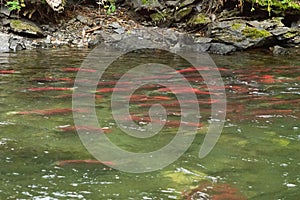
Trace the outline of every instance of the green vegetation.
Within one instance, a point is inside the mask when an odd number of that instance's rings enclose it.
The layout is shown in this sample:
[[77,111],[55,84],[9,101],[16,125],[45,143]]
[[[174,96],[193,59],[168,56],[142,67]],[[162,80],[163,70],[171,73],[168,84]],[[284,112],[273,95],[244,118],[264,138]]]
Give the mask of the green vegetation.
[[280,14],[284,15],[287,10],[293,10],[299,12],[300,12],[300,4],[294,0],[245,0],[247,1],[251,3],[252,3],[252,7],[251,11],[253,11],[256,9],[253,7],[257,6],[262,9],[264,10],[264,9],[268,11],[270,16],[272,14],[270,13]]
[[99,11],[101,6],[102,7],[106,10],[107,15],[108,14],[110,14],[115,12],[116,10],[115,0],[97,0],[97,2],[96,2],[99,6]]
[[116,9],[116,8],[114,0],[109,0],[109,5],[104,6],[105,10],[106,8],[107,14],[109,14],[114,13]]
[[200,14],[193,16],[188,22],[188,24],[195,24],[193,25],[202,24],[206,24],[210,22],[211,20],[204,14],[200,13]]
[[149,2],[146,0],[142,0],[142,2],[141,0],[142,4],[147,4]]
[[15,1],[8,1],[6,4],[6,5],[10,11],[20,11],[21,9],[21,5],[19,1],[17,0],[13,0]]

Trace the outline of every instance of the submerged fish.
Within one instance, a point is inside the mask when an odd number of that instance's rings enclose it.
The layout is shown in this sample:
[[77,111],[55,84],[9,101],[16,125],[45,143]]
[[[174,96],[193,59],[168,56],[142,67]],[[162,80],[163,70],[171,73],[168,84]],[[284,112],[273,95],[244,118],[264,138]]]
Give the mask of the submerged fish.
[[91,69],[77,68],[64,68],[60,70],[63,70],[61,71],[68,72],[76,72],[80,71],[85,72],[89,72],[93,73],[97,72],[97,70]]
[[83,126],[72,126],[66,125],[68,126],[59,126],[58,129],[65,132],[83,131],[99,132],[100,130],[100,132],[109,133],[111,130],[107,127],[99,128],[99,127]]
[[160,124],[165,123],[165,126],[170,127],[174,127],[176,128],[181,126],[197,127],[199,128],[203,126],[202,124],[198,123],[191,122],[187,122],[179,120],[172,120],[162,121],[157,119],[153,119],[148,116],[137,116],[129,115],[131,116],[124,117],[121,119],[120,120],[128,121],[130,120],[135,121],[139,123],[143,122],[148,123]]
[[35,91],[33,92],[38,91],[70,91],[74,90],[74,88],[60,87],[37,87],[35,88],[29,88],[25,90],[30,91]]
[[196,88],[188,87],[179,87],[177,88],[173,90],[172,90],[169,88],[161,88],[156,91],[161,92],[167,92],[176,93],[174,94],[179,93],[177,94],[182,93],[192,93],[202,95],[208,95],[212,93],[208,91],[203,91]]
[[229,69],[223,68],[210,67],[206,66],[194,66],[196,67],[191,67],[179,70],[176,71],[179,73],[188,73],[192,72],[205,71],[209,71],[213,70],[220,71],[225,71]]
[[139,80],[159,80],[166,79],[170,79],[174,77],[174,75],[159,75],[155,76],[147,76],[140,78],[137,79]]
[[[93,94],[65,94],[61,95],[55,96],[52,98],[83,98],[92,97]],[[95,95],[93,96],[97,99],[100,99],[104,97],[100,95]]]
[[55,164],[58,166],[64,166],[70,164],[100,164],[109,165],[113,165],[113,162],[107,161],[103,161],[95,160],[88,159],[84,160],[65,160],[57,161]]
[[264,109],[262,110],[256,110],[252,112],[252,114],[257,115],[288,115],[293,114],[293,110],[284,110],[280,109],[282,110],[277,109],[279,110],[275,109],[269,110]]
[[141,102],[152,101],[156,101],[160,100],[161,101],[165,101],[172,100],[173,98],[166,96],[155,96],[139,95],[131,95],[133,96],[129,97],[130,98],[130,102]]
[[15,111],[7,113],[7,114],[24,115],[29,115],[33,114],[38,115],[49,115],[62,114],[74,112],[87,113],[90,111],[85,109],[80,109],[62,108],[58,108],[54,109],[50,109],[40,110],[22,111]]
[[44,82],[52,82],[67,81],[72,81],[72,79],[70,78],[59,78],[49,77],[46,77],[42,78],[34,78],[30,79],[31,81]]
[[0,74],[9,74],[20,73],[14,70],[0,70]]
[[101,89],[97,89],[96,92],[104,93],[115,92],[125,92],[130,90],[126,88],[99,88]]

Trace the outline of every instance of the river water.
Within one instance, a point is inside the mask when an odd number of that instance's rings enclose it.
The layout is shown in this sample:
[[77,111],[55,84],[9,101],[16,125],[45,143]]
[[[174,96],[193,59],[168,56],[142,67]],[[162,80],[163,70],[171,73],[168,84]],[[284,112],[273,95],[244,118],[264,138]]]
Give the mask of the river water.
[[[219,70],[225,86],[227,106],[225,123],[220,137],[212,151],[206,157],[199,159],[198,153],[211,120],[210,115],[213,92],[207,90],[201,76],[185,62],[178,57],[161,52],[156,52],[164,62],[185,76],[194,89],[200,109],[199,123],[186,124],[197,128],[197,133],[193,142],[184,154],[174,162],[160,170],[143,173],[127,173],[96,162],[95,159],[85,147],[74,128],[74,120],[72,111],[87,116],[90,110],[72,110],[72,93],[78,89],[73,87],[77,72],[90,50],[61,49],[59,50],[39,50],[0,54],[0,167],[0,199],[187,199],[191,197],[195,199],[297,199],[300,195],[300,76],[300,62],[299,55],[281,56],[272,56],[263,52],[239,53],[229,56],[211,56]],[[165,107],[168,118],[164,128],[152,138],[136,138],[125,135],[113,118],[111,101],[112,89],[123,74],[143,60],[154,63],[157,56],[142,56],[136,52],[123,61],[116,64],[100,79],[94,98],[96,115],[102,119],[99,123],[110,140],[122,148],[132,152],[150,152],[163,147],[172,140],[180,124],[180,120],[183,115],[174,94],[158,84],[145,86],[136,91],[131,97],[124,96],[124,99],[130,99],[129,109],[136,124],[144,128],[151,120],[147,112],[152,104],[160,104]],[[85,126],[80,128],[87,132],[99,131],[100,127]],[[157,76],[147,78],[160,79],[169,79],[157,71]],[[182,87],[176,92],[188,94],[192,91]],[[203,76],[208,69],[199,66]],[[127,123],[128,117],[120,115],[121,120]],[[84,73],[96,73],[91,68]],[[85,95],[94,94],[93,91],[87,91]],[[125,89],[127,83],[121,82]]]

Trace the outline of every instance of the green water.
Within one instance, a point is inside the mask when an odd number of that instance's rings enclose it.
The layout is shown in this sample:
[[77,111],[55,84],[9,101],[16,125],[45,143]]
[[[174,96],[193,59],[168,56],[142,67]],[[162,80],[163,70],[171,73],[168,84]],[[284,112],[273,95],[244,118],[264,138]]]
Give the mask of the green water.
[[[217,199],[216,194],[228,199],[297,199],[300,195],[300,132],[299,128],[300,106],[300,60],[297,54],[286,57],[275,57],[262,53],[246,53],[229,56],[212,56],[217,66],[227,69],[221,72],[226,87],[227,103],[227,114],[225,126],[218,142],[210,154],[202,159],[198,158],[199,149],[205,135],[209,117],[210,105],[199,105],[203,111],[201,121],[204,126],[199,130],[193,143],[181,158],[161,170],[139,174],[132,174],[119,171],[104,165],[90,164],[71,164],[63,166],[56,165],[57,161],[66,160],[84,160],[93,158],[83,145],[75,131],[62,132],[59,128],[74,125],[72,113],[65,113],[53,115],[43,114],[15,115],[12,111],[28,111],[72,107],[72,97],[60,96],[67,94],[71,95],[73,91],[29,91],[28,88],[47,87],[72,87],[76,72],[64,72],[64,68],[78,68],[88,54],[88,50],[61,50],[24,51],[16,53],[0,53],[0,70],[16,70],[11,74],[0,74],[0,192],[0,199],[182,199],[184,192],[188,193],[192,188],[204,186],[199,191],[198,200],[201,192],[204,199]],[[101,126],[110,128],[111,132],[107,134],[112,141],[125,149],[135,152],[148,152],[162,147],[173,139],[177,127],[166,127],[156,136],[146,141],[124,135],[111,118],[110,93],[96,93],[103,97],[95,100],[97,116],[102,117]],[[133,55],[129,59],[107,71],[107,76],[101,81],[115,81],[127,70],[127,66],[139,64],[141,57]],[[177,69],[184,69],[190,66],[178,58],[163,54],[159,56],[168,64]],[[144,115],[149,108],[139,106],[142,101],[131,103],[131,112],[136,115]],[[170,102],[174,101],[174,96],[147,89],[136,93],[157,96],[164,95],[171,98]],[[40,78],[69,78],[69,81],[45,81]],[[180,121],[180,116],[170,114],[170,121]],[[170,113],[178,113],[181,109],[171,107]],[[194,81],[195,87],[203,85]],[[155,58],[142,57],[148,61]],[[216,189],[207,190],[206,186]],[[161,99],[154,103],[162,103]],[[207,100],[205,94],[202,99]],[[110,85],[102,87],[114,87]]]

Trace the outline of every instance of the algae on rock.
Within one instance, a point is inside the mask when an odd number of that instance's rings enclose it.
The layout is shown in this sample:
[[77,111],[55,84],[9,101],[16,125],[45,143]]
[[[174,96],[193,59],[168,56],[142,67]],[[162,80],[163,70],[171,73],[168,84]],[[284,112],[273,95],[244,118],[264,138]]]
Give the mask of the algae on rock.
[[39,36],[43,36],[43,32],[40,27],[39,27],[34,23],[28,20],[25,20],[13,19],[11,20],[10,21],[10,26],[12,30],[13,31],[17,33],[26,34],[27,34],[39,37]]
[[202,24],[204,25],[210,23],[211,21],[209,17],[202,13],[198,13],[200,14],[195,15],[191,18],[190,19],[188,22],[189,25],[202,25]]
[[266,30],[262,29],[260,29],[252,27],[246,26],[242,31],[243,35],[247,38],[256,39],[261,38],[265,38],[271,36],[272,36],[272,34]]

